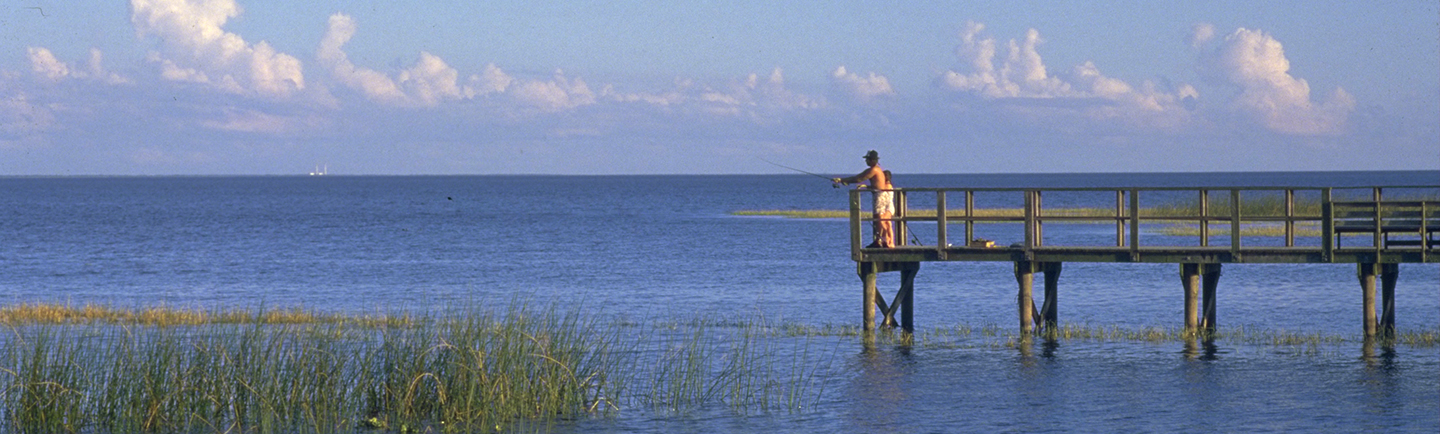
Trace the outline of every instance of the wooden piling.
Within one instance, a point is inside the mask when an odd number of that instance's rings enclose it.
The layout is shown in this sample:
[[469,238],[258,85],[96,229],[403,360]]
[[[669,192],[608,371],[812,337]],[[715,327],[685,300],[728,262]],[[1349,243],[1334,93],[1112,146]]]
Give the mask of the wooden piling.
[[1362,321],[1363,335],[1367,338],[1372,338],[1376,336],[1377,328],[1376,313],[1375,309],[1376,279],[1377,270],[1380,264],[1372,263],[1359,263],[1357,266],[1357,275],[1362,291]]
[[1398,277],[1399,269],[1399,264],[1393,263],[1381,264],[1381,312],[1378,326],[1380,335],[1393,337],[1395,334],[1395,289]]
[[1203,318],[1201,326],[1204,329],[1212,332],[1217,329],[1216,320],[1216,309],[1218,281],[1221,275],[1222,264],[1218,263],[1203,264],[1203,285],[1202,302]]
[[1199,326],[1199,314],[1200,264],[1188,263],[1182,263],[1180,266],[1180,275],[1184,290],[1184,324],[1185,331],[1190,332],[1197,330]]
[[861,262],[859,268],[859,274],[863,284],[862,325],[863,330],[868,331],[873,331],[875,327],[876,299],[878,293],[876,286],[878,271],[877,264],[870,262]]
[[1045,283],[1045,298],[1043,306],[1041,310],[1041,315],[1043,326],[1046,330],[1053,330],[1058,324],[1058,281],[1062,268],[1062,263],[1058,262],[1048,262],[1043,264],[1043,268]]
[[900,304],[901,308],[901,326],[903,330],[913,333],[914,329],[914,307],[913,298],[915,277],[918,272],[918,267],[914,268],[901,269],[901,285],[900,294],[895,302]]
[[1033,288],[1033,275],[1035,271],[1035,266],[1033,262],[1025,261],[1016,261],[1014,270],[1019,288],[1017,296],[1017,308],[1021,334],[1028,334],[1032,332],[1034,323]]

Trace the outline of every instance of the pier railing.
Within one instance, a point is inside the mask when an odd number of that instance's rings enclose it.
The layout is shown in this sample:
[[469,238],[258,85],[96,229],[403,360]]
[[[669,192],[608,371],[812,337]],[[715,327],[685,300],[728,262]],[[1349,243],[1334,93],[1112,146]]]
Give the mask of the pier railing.
[[[896,212],[892,220],[898,245],[892,248],[866,248],[864,243],[872,215],[870,191],[851,190],[849,220],[852,259],[863,262],[982,261],[1227,263],[1232,262],[1276,263],[1335,262],[1368,263],[1434,262],[1440,246],[1440,186],[1380,186],[1357,188],[1224,187],[1158,188],[914,188],[896,189]],[[1091,236],[1082,244],[1046,236],[1047,225],[1096,225],[1113,228],[1113,243]],[[1008,228],[988,241],[977,236],[977,229],[1009,224]],[[1058,198],[1059,206],[1046,207],[1045,199]]]

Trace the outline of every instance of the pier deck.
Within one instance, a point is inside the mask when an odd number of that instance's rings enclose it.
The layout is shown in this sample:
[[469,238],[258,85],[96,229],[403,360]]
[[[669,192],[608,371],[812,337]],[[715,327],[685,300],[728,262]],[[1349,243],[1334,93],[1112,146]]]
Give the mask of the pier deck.
[[[1216,328],[1215,296],[1223,264],[1268,263],[1294,264],[1355,263],[1361,287],[1363,331],[1367,337],[1394,331],[1394,289],[1400,263],[1440,263],[1440,195],[1440,185],[1330,188],[1262,187],[1002,189],[924,188],[896,189],[894,224],[898,246],[886,248],[864,247],[865,222],[874,222],[866,190],[852,190],[849,196],[850,253],[864,286],[863,321],[867,330],[876,326],[876,308],[883,314],[878,325],[897,325],[913,331],[913,280],[923,262],[1013,262],[1019,290],[1017,311],[1022,332],[1058,323],[1058,282],[1063,262],[1178,264],[1183,288],[1187,330]],[[1046,235],[1046,225],[1113,227],[1111,235],[1079,237]],[[877,273],[901,271],[901,287],[889,305],[874,287]],[[1036,309],[1031,293],[1035,272],[1045,275],[1045,307]],[[995,241],[977,238],[977,231],[985,228],[1015,239]],[[1376,316],[1376,277],[1381,284],[1380,315]],[[1041,198],[1059,198],[1060,207],[1045,208]],[[917,235],[932,233],[928,244]]]

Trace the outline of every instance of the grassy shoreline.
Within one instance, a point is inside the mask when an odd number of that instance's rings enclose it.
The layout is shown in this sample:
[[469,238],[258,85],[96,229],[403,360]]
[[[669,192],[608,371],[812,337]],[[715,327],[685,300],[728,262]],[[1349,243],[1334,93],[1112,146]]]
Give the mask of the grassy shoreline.
[[[203,311],[161,307],[129,309],[24,303],[0,308],[0,322],[9,329],[0,339],[0,431],[33,432],[352,432],[361,429],[389,432],[505,430],[518,424],[599,416],[641,407],[669,413],[719,405],[738,414],[803,411],[822,399],[840,348],[869,341],[859,327],[768,322],[762,318],[635,323],[513,304],[499,313],[474,308],[432,316],[407,314],[350,316],[293,309]],[[1358,337],[1237,327],[1204,337],[1175,328],[1126,328],[1112,325],[1066,324],[1035,336],[1022,335],[1007,327],[959,325],[924,330],[916,334],[880,332],[878,344],[937,349],[1025,350],[1032,338],[1066,341],[1166,344],[1204,339],[1225,345],[1278,348],[1298,354],[1321,354],[1334,347],[1359,343]],[[1401,332],[1385,344],[1427,349],[1440,346],[1440,329]]]

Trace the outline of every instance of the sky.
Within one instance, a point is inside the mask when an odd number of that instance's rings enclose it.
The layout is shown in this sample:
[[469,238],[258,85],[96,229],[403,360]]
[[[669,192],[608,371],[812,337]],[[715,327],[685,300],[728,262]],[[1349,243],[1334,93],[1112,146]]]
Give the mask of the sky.
[[290,175],[315,171],[351,175],[508,174],[739,174],[788,172],[770,162],[814,172],[848,174],[861,170],[866,150],[879,150],[883,167],[902,173],[1192,172],[1440,169],[1440,5],[1433,1],[1055,1],[1033,2],[716,1],[436,1],[142,0],[100,2],[0,0],[0,175]]

